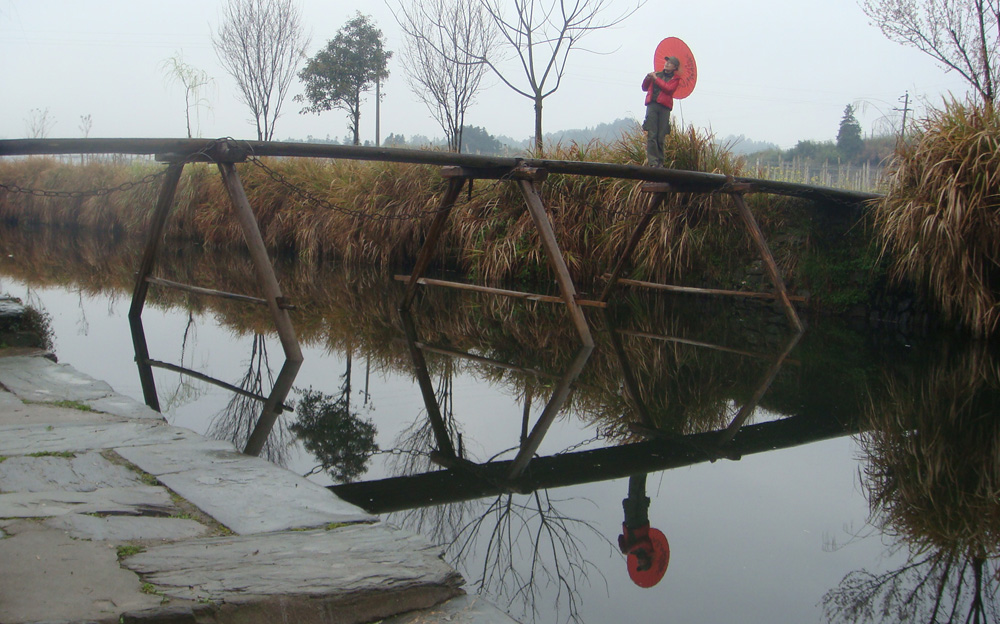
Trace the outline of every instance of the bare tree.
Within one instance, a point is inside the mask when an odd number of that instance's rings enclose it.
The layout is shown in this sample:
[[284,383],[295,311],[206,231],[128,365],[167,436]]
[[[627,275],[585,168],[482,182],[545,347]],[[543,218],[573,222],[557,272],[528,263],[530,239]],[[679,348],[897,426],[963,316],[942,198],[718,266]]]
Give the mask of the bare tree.
[[444,132],[451,151],[462,152],[462,133],[466,112],[473,102],[488,68],[483,60],[492,56],[498,40],[498,34],[483,5],[459,0],[419,0],[411,3],[408,8],[400,1],[398,12],[393,12],[406,37],[403,52],[405,59],[404,66],[411,89],[428,108]]
[[995,100],[998,77],[997,55],[1000,44],[1000,0],[864,0],[862,7],[865,13],[887,38],[898,43],[916,48],[951,70],[958,72],[973,88],[977,96],[991,106]]
[[480,57],[509,88],[534,102],[535,122],[534,132],[535,148],[538,153],[543,152],[542,116],[543,100],[558,90],[564,74],[569,55],[587,34],[619,25],[644,5],[645,0],[636,0],[635,7],[627,8],[613,16],[603,19],[604,15],[610,7],[612,0],[479,0],[498,29],[501,42],[515,56],[523,72],[524,84],[512,75],[507,75],[494,59]]
[[170,82],[180,83],[185,88],[185,114],[187,133],[187,138],[192,138],[191,111],[193,107],[197,111],[202,106],[208,106],[208,100],[200,95],[201,89],[211,84],[212,80],[205,71],[198,69],[184,61],[181,52],[161,62],[161,67]]
[[290,0],[228,0],[223,12],[222,23],[212,39],[216,53],[226,71],[235,79],[240,91],[240,98],[250,109],[255,121],[259,140],[273,139],[275,122],[280,114],[283,102],[309,42],[302,29],[299,11]]
[[49,108],[41,109],[35,108],[30,111],[28,116],[25,120],[28,138],[47,138],[49,133],[56,122],[49,112]]

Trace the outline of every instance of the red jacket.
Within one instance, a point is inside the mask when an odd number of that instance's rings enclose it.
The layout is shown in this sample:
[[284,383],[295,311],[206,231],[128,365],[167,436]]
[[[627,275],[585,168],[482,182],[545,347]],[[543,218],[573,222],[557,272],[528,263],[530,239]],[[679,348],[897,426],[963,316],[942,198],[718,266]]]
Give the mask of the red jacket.
[[663,80],[663,72],[657,72],[654,79],[647,74],[642,83],[642,89],[646,91],[645,104],[648,106],[655,98],[655,102],[671,110],[673,106],[673,94],[680,84],[680,78],[675,73],[669,79]]

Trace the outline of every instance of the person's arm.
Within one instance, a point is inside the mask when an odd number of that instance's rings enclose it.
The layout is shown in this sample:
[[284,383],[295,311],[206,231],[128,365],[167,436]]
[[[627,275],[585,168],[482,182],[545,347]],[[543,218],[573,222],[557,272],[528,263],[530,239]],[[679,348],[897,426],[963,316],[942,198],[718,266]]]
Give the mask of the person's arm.
[[675,75],[669,80],[663,80],[657,77],[656,80],[657,85],[660,89],[662,91],[668,95],[673,96],[674,93],[679,86],[680,82],[679,77]]
[[642,83],[642,91],[648,91],[650,86],[652,82],[656,79],[654,73],[651,72],[646,75]]

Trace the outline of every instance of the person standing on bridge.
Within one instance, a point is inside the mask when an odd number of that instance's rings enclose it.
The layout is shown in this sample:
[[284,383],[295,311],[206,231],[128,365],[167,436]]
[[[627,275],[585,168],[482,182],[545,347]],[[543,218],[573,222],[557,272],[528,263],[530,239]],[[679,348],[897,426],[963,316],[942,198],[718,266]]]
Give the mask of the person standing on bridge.
[[656,167],[663,166],[664,150],[664,142],[666,135],[670,133],[670,114],[673,107],[673,94],[681,82],[677,72],[681,64],[676,57],[666,56],[663,70],[646,74],[641,87],[646,93],[645,99],[646,111],[643,127],[647,134],[646,150],[647,154],[647,165]]

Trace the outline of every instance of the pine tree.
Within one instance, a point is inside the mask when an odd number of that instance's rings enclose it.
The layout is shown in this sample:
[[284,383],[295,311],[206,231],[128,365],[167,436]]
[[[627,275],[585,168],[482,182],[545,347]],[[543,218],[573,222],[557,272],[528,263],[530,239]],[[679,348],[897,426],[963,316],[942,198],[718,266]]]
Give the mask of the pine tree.
[[840,125],[839,131],[837,137],[837,147],[843,157],[847,160],[852,160],[859,156],[864,146],[862,135],[861,127],[854,114],[854,107],[848,103],[845,109]]

